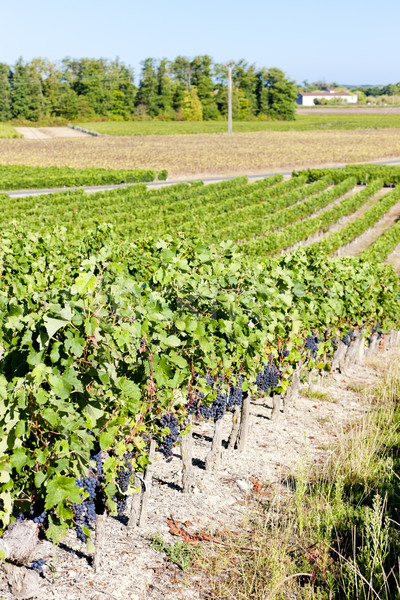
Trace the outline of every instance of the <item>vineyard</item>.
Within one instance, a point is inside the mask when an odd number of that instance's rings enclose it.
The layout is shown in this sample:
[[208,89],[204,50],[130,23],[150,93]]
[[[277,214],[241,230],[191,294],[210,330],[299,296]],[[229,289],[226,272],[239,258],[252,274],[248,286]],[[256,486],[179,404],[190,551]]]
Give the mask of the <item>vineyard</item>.
[[69,167],[37,167],[25,165],[12,165],[4,166],[0,165],[0,190],[9,190],[66,187],[93,186],[127,183],[150,182],[156,179],[161,180],[165,180],[168,172],[164,171],[157,172],[150,170],[137,169],[133,170],[113,170],[97,168],[76,169]]
[[[400,168],[355,166],[340,170],[300,171],[285,181],[280,174],[251,183],[244,177],[206,186],[197,180],[153,190],[143,185],[86,195],[82,190],[16,199],[1,193],[1,234],[0,351],[3,365],[0,373],[1,431],[0,520],[5,534],[0,540],[11,588],[18,585],[20,597],[33,597],[41,583],[41,574],[67,530],[74,530],[84,552],[92,554],[95,572],[105,567],[105,526],[110,517],[120,518],[128,532],[145,525],[150,506],[155,452],[170,461],[180,443],[183,494],[192,494],[196,482],[192,423],[210,422],[214,430],[204,466],[209,473],[218,470],[225,455],[233,456],[249,447],[250,412],[254,402],[272,408],[268,415],[273,422],[297,402],[301,382],[334,371],[345,373],[349,367],[362,362],[364,355],[397,344],[400,325],[400,281],[394,269],[384,263],[400,243],[400,223],[396,220],[357,258],[346,257],[346,248],[397,206],[400,214]],[[15,172],[15,188],[26,174]],[[39,540],[37,530],[52,543]]]

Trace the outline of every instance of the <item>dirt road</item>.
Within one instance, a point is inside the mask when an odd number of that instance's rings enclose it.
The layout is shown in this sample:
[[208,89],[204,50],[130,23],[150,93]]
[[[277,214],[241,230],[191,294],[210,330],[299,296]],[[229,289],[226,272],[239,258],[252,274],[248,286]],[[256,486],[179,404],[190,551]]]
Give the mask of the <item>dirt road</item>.
[[41,140],[58,138],[59,139],[69,138],[86,137],[90,137],[89,134],[84,133],[73,129],[69,127],[44,127],[40,128],[34,127],[15,127],[15,129],[18,133],[22,135],[24,139],[36,139]]

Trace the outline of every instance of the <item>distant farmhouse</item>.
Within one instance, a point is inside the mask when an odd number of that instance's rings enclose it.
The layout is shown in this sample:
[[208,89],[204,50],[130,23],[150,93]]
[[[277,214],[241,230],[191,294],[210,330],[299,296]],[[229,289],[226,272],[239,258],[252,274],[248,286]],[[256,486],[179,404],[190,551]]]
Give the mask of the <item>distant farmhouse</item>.
[[358,99],[357,94],[353,94],[346,92],[337,92],[331,89],[327,88],[326,90],[310,92],[299,92],[299,93],[296,99],[296,104],[304,106],[313,106],[316,104],[324,104],[324,100],[329,101],[335,100],[336,101],[346,103],[357,103]]

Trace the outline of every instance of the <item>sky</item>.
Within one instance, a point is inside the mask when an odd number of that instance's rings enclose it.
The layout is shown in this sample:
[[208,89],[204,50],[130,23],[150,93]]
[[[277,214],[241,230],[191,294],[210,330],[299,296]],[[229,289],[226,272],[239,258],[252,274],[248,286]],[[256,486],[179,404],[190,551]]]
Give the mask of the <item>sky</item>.
[[342,84],[374,84],[383,85],[400,81],[400,51],[399,44],[400,0],[339,0],[329,3],[318,0],[229,0],[202,0],[198,3],[187,0],[152,0],[148,2],[132,0],[69,0],[65,3],[54,0],[0,0],[1,27],[0,42],[0,61],[12,65],[21,55],[26,62],[36,57],[44,57],[56,62],[65,57],[116,58],[133,67],[137,76],[140,72],[140,62],[148,57],[173,59],[179,55],[190,57],[206,53],[217,62],[244,59],[258,67],[279,67],[295,82],[312,81],[336,82]]

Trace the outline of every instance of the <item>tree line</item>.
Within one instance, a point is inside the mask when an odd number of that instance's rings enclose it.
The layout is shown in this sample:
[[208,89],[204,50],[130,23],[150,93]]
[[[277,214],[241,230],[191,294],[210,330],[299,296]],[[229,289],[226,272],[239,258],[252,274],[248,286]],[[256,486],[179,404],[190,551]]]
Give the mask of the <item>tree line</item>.
[[[227,66],[215,63],[211,57],[203,55],[190,59],[179,55],[175,60],[147,58],[143,61],[138,84],[136,84],[133,70],[118,60],[82,58],[78,59],[66,58],[56,63],[40,57],[26,63],[21,57],[13,67],[0,62],[0,121],[19,119],[38,121],[47,117],[60,117],[68,120],[87,119],[99,117],[129,119],[156,118],[162,120],[215,120],[227,118],[228,109]],[[243,59],[231,63],[233,87],[232,98],[233,118],[239,120],[265,118],[291,120],[295,118],[296,85],[278,68],[259,68]]]

